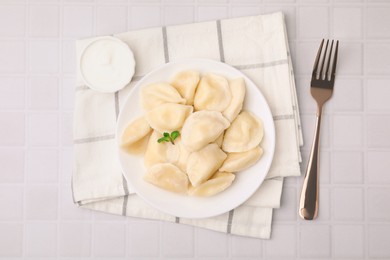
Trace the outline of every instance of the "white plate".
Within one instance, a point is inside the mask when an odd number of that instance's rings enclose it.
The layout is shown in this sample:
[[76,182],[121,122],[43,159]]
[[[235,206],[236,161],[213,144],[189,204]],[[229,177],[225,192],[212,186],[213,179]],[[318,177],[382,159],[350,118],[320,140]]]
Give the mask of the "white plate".
[[[226,64],[210,60],[202,59],[191,59],[166,64],[151,72],[141,79],[132,90],[123,106],[118,119],[117,132],[117,141],[120,161],[124,175],[129,185],[139,196],[156,209],[174,216],[188,218],[204,218],[218,215],[227,212],[243,203],[256,191],[263,181],[270,167],[273,157],[275,145],[275,134],[273,118],[268,105],[264,97],[254,83],[242,73],[234,68]],[[144,114],[139,98],[141,88],[149,84],[164,81],[168,81],[178,72],[187,69],[192,69],[204,73],[210,72],[230,78],[243,77],[246,83],[246,95],[244,108],[261,118],[264,124],[264,138],[261,143],[264,153],[261,159],[252,167],[237,174],[236,178],[231,186],[224,191],[212,197],[192,197],[166,191],[156,187],[144,181],[142,177],[146,171],[146,169],[143,164],[143,157],[135,156],[129,154],[119,148],[119,140],[126,126],[134,119]]]

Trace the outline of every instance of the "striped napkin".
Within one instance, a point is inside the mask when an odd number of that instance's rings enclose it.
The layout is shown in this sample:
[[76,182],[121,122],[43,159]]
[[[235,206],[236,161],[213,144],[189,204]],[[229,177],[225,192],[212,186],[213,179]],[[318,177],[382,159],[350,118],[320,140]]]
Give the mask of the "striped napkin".
[[[114,36],[128,44],[134,53],[136,62],[136,70],[132,82],[119,92],[110,94],[97,92],[89,89],[78,74],[74,118],[74,135],[75,169],[72,182],[74,200],[80,207],[128,216],[169,221],[196,226],[222,232],[265,239],[270,238],[273,208],[279,208],[284,177],[300,175],[300,155],[299,148],[302,143],[302,138],[296,92],[287,39],[286,29],[282,12],[264,15],[213,21],[183,25],[162,27],[122,33]],[[130,190],[122,174],[117,155],[115,138],[116,120],[129,92],[140,79],[151,70],[165,63],[187,58],[206,58],[224,62],[233,66],[244,73],[259,87],[269,103],[274,119],[276,131],[276,146],[274,160],[265,181],[254,195],[242,205],[235,209],[219,216],[205,219],[185,219],[165,214],[151,207]],[[76,41],[77,61],[79,62],[81,51],[93,38]]]

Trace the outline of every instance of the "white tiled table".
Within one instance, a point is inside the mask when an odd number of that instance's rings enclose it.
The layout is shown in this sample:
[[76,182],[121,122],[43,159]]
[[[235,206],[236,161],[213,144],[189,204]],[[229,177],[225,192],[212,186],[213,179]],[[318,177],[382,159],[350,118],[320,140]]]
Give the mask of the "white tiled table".
[[[148,1],[106,0],[0,0],[0,258],[50,259],[74,257],[78,259],[101,257],[105,259],[171,259],[175,257],[182,259],[263,259],[376,258],[390,259],[390,4],[387,0],[321,0],[262,0],[185,0]],[[71,127],[75,80],[74,40],[78,38],[116,33],[133,29],[271,12],[279,10],[285,11],[296,76],[306,145],[302,149],[306,162],[313,132],[315,104],[309,94],[310,69],[321,37],[338,38],[341,42],[336,88],[333,99],[326,105],[322,136],[322,148],[320,217],[314,222],[301,221],[297,214],[297,204],[302,178],[286,179],[282,201],[282,208],[275,211],[272,239],[267,241],[231,236],[175,224],[114,216],[76,208],[72,203],[70,188],[72,153]]]

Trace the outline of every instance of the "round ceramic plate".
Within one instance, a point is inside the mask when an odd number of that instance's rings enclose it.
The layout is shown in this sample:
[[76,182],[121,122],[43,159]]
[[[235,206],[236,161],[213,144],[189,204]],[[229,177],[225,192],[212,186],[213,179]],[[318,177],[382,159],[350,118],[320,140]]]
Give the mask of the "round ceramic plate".
[[[246,201],[259,187],[263,181],[269,170],[273,157],[275,145],[275,132],[273,118],[268,105],[264,97],[258,88],[251,80],[238,70],[224,63],[203,59],[192,59],[168,63],[154,70],[146,75],[134,86],[124,104],[118,119],[117,130],[117,142],[120,161],[124,175],[127,180],[130,187],[142,198],[153,207],[161,211],[178,217],[191,218],[204,218],[219,215],[235,208]],[[221,75],[229,79],[240,77],[244,77],[246,84],[246,97],[244,103],[244,109],[253,113],[262,119],[264,127],[264,137],[261,143],[264,153],[261,159],[253,166],[245,170],[238,173],[232,185],[222,192],[212,197],[194,197],[183,194],[179,194],[163,190],[148,183],[143,180],[146,169],[144,165],[142,156],[136,156],[126,153],[119,145],[120,138],[126,126],[136,118],[144,114],[143,110],[140,103],[140,90],[145,86],[152,83],[161,82],[168,82],[177,72],[190,69],[196,70],[202,73],[213,73]]]

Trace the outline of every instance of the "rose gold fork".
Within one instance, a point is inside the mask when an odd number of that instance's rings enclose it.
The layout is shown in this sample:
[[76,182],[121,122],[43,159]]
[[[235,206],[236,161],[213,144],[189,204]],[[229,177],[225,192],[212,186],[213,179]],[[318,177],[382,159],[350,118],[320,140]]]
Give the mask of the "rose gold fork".
[[300,200],[300,205],[299,214],[303,219],[312,220],[317,217],[319,204],[319,181],[318,177],[319,171],[319,142],[322,108],[325,102],[331,98],[333,91],[338,49],[338,41],[336,41],[335,49],[333,50],[334,40],[331,41],[330,50],[328,51],[329,40],[326,41],[325,49],[323,48],[324,40],[322,40],[315,61],[313,69],[310,89],[312,97],[316,100],[317,105],[316,124],[314,138],[311,150],[303,185]]

